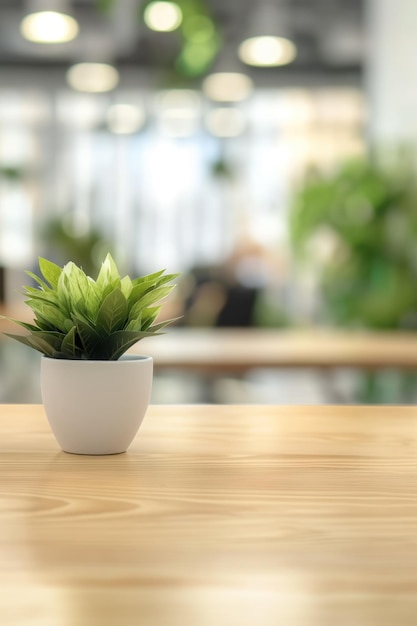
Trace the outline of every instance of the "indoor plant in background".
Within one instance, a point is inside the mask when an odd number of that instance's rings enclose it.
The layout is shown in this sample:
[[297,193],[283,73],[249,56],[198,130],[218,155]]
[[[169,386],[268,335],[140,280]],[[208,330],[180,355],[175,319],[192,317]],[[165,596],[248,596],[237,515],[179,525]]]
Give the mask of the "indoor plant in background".
[[108,253],[95,280],[86,275],[82,269],[71,261],[62,268],[45,258],[38,259],[42,277],[27,271],[38,285],[24,287],[26,303],[34,312],[34,322],[13,321],[30,332],[25,335],[6,334],[41,353],[41,383],[42,399],[50,426],[61,448],[68,452],[83,454],[113,454],[125,451],[137,433],[148,406],[151,391],[153,362],[150,356],[124,354],[141,338],[155,335],[173,320],[154,323],[161,309],[157,304],[170,293],[174,286],[169,284],[178,274],[165,274],[165,270],[133,279],[127,276],[122,278],[112,257]]
[[[417,265],[416,261],[417,217],[417,186],[415,176],[415,159],[406,151],[384,164],[381,154],[345,163],[334,172],[324,174],[316,173],[308,178],[294,194],[290,225],[293,246],[298,260],[306,261],[309,268],[314,267],[319,278],[320,304],[319,318],[322,323],[356,329],[385,330],[417,330]],[[395,403],[414,400],[416,385],[415,374],[401,372],[361,373],[355,401]]]

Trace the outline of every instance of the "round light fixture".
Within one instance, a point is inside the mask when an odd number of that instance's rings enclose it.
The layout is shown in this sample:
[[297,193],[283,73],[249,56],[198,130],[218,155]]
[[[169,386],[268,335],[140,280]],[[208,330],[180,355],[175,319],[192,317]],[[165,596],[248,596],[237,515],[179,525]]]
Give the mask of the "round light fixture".
[[115,88],[119,81],[119,74],[114,66],[102,63],[80,63],[70,67],[67,73],[67,82],[75,90],[84,92],[95,93],[107,92]]
[[239,57],[241,61],[248,65],[263,67],[270,67],[284,65],[291,63],[295,59],[297,52],[296,47],[293,42],[285,38],[272,36],[258,36],[247,39],[240,44],[238,51]]
[[161,1],[155,1],[148,4],[144,12],[144,20],[147,26],[152,30],[160,32],[169,32],[178,28],[182,21],[182,12],[179,6],[175,2]]
[[77,21],[69,15],[53,11],[42,11],[27,15],[21,22],[20,29],[22,36],[26,39],[33,42],[49,44],[56,43],[63,43],[71,41],[76,37],[79,31],[79,27]]
[[212,100],[222,102],[238,102],[247,98],[251,93],[253,89],[253,83],[250,77],[244,74],[235,72],[220,72],[209,75],[204,81],[202,87],[206,96]]

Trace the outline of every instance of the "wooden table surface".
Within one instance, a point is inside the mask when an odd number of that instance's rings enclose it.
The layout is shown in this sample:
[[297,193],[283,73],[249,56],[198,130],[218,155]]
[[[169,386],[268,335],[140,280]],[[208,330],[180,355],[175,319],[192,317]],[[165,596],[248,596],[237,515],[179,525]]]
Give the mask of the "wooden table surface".
[[130,352],[148,354],[154,357],[155,369],[178,368],[194,371],[242,373],[254,368],[295,368],[304,367],[325,368],[348,367],[377,370],[387,368],[417,369],[417,333],[407,332],[367,332],[320,329],[267,330],[259,329],[186,329],[172,328],[163,336],[140,340]]
[[104,457],[73,456],[60,451],[50,431],[40,405],[0,405],[0,624],[7,626],[255,626],[409,626],[417,624],[417,407],[359,407],[151,406],[136,440],[126,454]]
[[[204,329],[169,327],[163,336],[147,338],[140,341],[129,351],[133,353],[148,354],[153,357],[155,370],[177,369],[209,373],[228,373],[241,374],[256,368],[314,368],[318,369],[351,368],[374,370],[392,368],[417,370],[417,332],[383,331],[360,331],[324,328],[263,329],[255,328],[208,328]],[[0,308],[1,314],[28,321],[32,320],[30,309],[26,305],[11,309]],[[26,332],[7,320],[0,318],[0,336],[5,332]]]

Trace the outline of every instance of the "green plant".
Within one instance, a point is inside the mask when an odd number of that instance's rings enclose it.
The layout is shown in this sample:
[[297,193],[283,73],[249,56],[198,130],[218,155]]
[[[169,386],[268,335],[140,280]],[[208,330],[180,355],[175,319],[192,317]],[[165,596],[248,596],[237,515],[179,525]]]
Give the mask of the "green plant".
[[415,247],[417,235],[417,188],[414,175],[408,163],[402,163],[397,167],[383,167],[369,160],[345,163],[339,170],[329,176],[317,175],[308,179],[295,195],[291,216],[291,233],[296,255],[300,260],[305,258],[310,265],[313,261],[312,248],[327,247],[333,252],[324,256],[317,267],[322,300],[321,314],[323,321],[348,326],[378,329],[417,328],[417,269]]
[[[222,35],[215,19],[208,0],[175,0],[181,12],[182,18],[172,41],[176,42],[178,49],[178,53],[173,55],[171,46],[161,46],[159,42],[155,48],[151,47],[150,52],[153,56],[153,65],[164,66],[173,70],[178,78],[183,78],[182,82],[198,78],[210,69],[222,46]],[[118,0],[95,0],[96,7],[101,13],[109,15],[118,9],[123,10]],[[146,8],[153,0],[146,0],[139,2],[137,17],[143,24]]]
[[[406,153],[400,160],[387,166],[372,158],[345,163],[336,171],[328,175],[317,174],[309,177],[295,194],[290,219],[290,230],[295,254],[300,263],[306,261],[310,268],[315,265],[320,291],[319,321],[345,327],[379,330],[417,329],[417,261],[415,244],[417,237],[417,188],[414,170],[414,160]],[[395,372],[359,372],[355,402],[407,402],[415,387],[415,373]],[[322,254],[325,246],[328,254]]]
[[53,258],[56,263],[64,265],[67,261],[71,260],[82,268],[88,275],[93,276],[97,274],[100,268],[101,260],[106,252],[112,249],[109,240],[96,228],[91,227],[79,233],[73,215],[69,212],[60,217],[55,217],[46,221],[39,231],[39,235],[46,250],[48,250],[48,255]]
[[121,278],[113,258],[108,254],[102,264],[96,281],[86,275],[82,269],[72,262],[67,263],[63,268],[43,258],[39,258],[39,266],[43,279],[30,271],[25,272],[38,283],[37,287],[24,286],[24,292],[27,297],[26,304],[35,312],[33,323],[11,320],[29,331],[28,335],[5,334],[49,357],[60,359],[116,360],[142,337],[153,336],[174,320],[154,324],[162,306],[155,304],[170,294],[175,285],[167,285],[179,274],[164,274],[165,270],[131,280],[128,276]]

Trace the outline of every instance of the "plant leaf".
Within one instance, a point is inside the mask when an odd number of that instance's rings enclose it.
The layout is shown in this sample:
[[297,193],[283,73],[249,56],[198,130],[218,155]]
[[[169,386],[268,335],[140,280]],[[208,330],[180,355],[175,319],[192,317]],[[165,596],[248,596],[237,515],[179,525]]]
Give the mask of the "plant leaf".
[[132,291],[133,285],[131,280],[129,276],[124,276],[121,282],[120,288],[125,298],[128,299]]
[[6,318],[30,332],[28,336],[9,334],[9,336],[53,358],[115,360],[141,338],[156,335],[158,330],[169,324],[172,320],[158,324],[154,324],[162,306],[156,304],[168,295],[176,285],[168,285],[178,274],[164,274],[165,269],[132,280],[128,275],[121,278],[117,267],[111,255],[107,254],[96,281],[86,275],[82,268],[71,261],[62,267],[39,256],[40,277],[30,271],[26,272],[38,285],[23,287],[27,299],[26,304],[32,309],[34,316],[33,323]]
[[58,281],[57,290],[57,295],[60,305],[61,310],[64,310],[68,318],[71,314],[71,301],[69,292],[67,286],[67,277],[63,270],[60,276]]
[[5,319],[18,325],[32,332],[35,332],[39,330],[39,329],[36,325],[25,322],[11,318],[6,316],[0,315],[0,319]]
[[[170,274],[165,276],[161,276],[163,269],[162,272],[158,272],[152,275],[138,279],[132,282],[133,288],[128,299],[130,308],[135,305],[138,300],[149,292],[153,291],[179,275],[177,274]],[[168,287],[171,291],[176,285],[172,285]]]
[[155,283],[158,278],[165,272],[165,269],[164,269],[151,274],[150,274],[140,277],[137,278],[132,281],[133,286],[135,286],[145,282]]
[[[157,280],[156,285],[159,287],[173,280],[179,276],[181,274],[177,273],[173,273],[175,274],[168,274],[164,276],[162,276]],[[171,286],[174,287],[174,286],[175,285]]]
[[142,330],[147,330],[150,325],[155,321],[159,314],[162,308],[162,306],[156,306],[147,308],[143,311],[142,324]]
[[109,336],[106,345],[105,358],[109,360],[116,360],[138,341],[145,337],[153,336],[155,333],[144,331],[130,331],[122,330],[116,332]]
[[126,322],[128,306],[127,301],[121,290],[117,288],[106,296],[98,312],[96,321],[97,331],[106,335],[109,335],[113,332],[122,328]]
[[60,309],[60,301],[55,291],[49,290],[47,291],[42,289],[29,287],[24,287],[25,291],[24,294],[30,298],[41,300],[47,302],[56,306]]
[[52,330],[57,329],[67,333],[68,325],[68,319],[62,311],[56,305],[37,299],[30,299],[25,301],[35,313],[37,319],[43,321],[43,324],[47,326],[46,330]]
[[147,293],[137,302],[133,305],[129,313],[129,320],[137,317],[141,311],[148,307],[152,304],[164,298],[170,294],[174,286],[165,286],[163,287],[159,287],[152,290]]
[[78,334],[86,357],[91,359],[98,358],[97,355],[99,353],[102,342],[102,338],[100,334],[93,328],[88,324],[79,318],[74,316],[73,318],[76,325]]
[[62,268],[50,261],[44,258],[38,257],[39,265],[41,272],[43,276],[53,289],[57,288],[59,278],[62,272]]
[[140,331],[142,328],[142,313],[138,313],[140,314],[135,318],[131,319],[125,327],[124,330],[129,331]]
[[26,345],[39,351],[47,356],[54,357],[55,353],[59,349],[61,342],[58,337],[55,338],[50,335],[46,337],[44,333],[40,332],[38,333],[34,333],[30,335],[17,335],[8,333],[4,333],[8,336]]
[[36,282],[37,282],[44,291],[48,291],[50,288],[41,278],[31,271],[27,270],[24,272],[30,277]]
[[54,351],[51,347],[46,341],[40,339],[35,342],[31,336],[23,335],[18,335],[9,333],[5,333],[5,335],[15,340],[48,356],[53,356]]
[[102,264],[97,278],[96,283],[102,291],[110,282],[112,282],[121,279],[116,265],[109,252]]
[[69,296],[70,301],[73,303],[81,304],[81,310],[85,311],[86,306],[85,305],[86,295],[89,289],[89,280],[84,272],[72,262],[68,262],[63,269],[64,279]]
[[74,325],[65,336],[62,342],[60,351],[65,354],[68,359],[68,354],[72,358],[74,358],[76,351],[76,344],[75,340],[76,334],[76,326]]
[[154,325],[150,326],[148,329],[148,331],[154,332],[158,331],[175,322],[181,319],[183,317],[181,316],[177,316],[179,317],[169,319]]
[[142,306],[147,307],[153,303],[158,302],[166,297],[171,293],[175,286],[174,285],[159,287],[144,295],[141,301]]
[[98,289],[95,283],[92,279],[88,279],[88,283],[87,293],[85,294],[86,304],[86,308],[88,313],[88,317],[95,321],[97,316],[97,314],[102,302]]
[[128,298],[129,308],[130,309],[147,293],[153,288],[154,282],[150,281],[145,281],[145,282],[134,285]]

